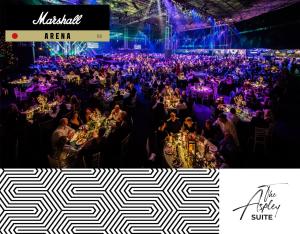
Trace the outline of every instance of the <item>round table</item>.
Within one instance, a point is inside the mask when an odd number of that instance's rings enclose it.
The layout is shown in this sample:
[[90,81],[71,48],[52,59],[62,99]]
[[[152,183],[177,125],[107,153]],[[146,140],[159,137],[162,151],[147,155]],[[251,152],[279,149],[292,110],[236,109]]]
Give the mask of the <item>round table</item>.
[[236,110],[236,114],[240,119],[241,121],[246,122],[251,122],[252,118],[254,115],[255,114],[254,111],[246,107],[237,107],[236,105],[228,104],[225,104],[221,105],[217,108],[224,111],[224,113],[229,113],[231,108],[235,108]]
[[200,136],[201,135],[194,136],[193,140],[190,140],[191,135],[184,132],[179,133],[174,135],[166,138],[164,147],[163,151],[165,160],[169,166],[169,167],[174,168],[217,168],[218,163],[215,155],[216,155],[218,148],[206,139]]
[[191,92],[193,95],[198,97],[209,96],[213,94],[213,89],[207,86],[199,86],[195,85],[190,88]]

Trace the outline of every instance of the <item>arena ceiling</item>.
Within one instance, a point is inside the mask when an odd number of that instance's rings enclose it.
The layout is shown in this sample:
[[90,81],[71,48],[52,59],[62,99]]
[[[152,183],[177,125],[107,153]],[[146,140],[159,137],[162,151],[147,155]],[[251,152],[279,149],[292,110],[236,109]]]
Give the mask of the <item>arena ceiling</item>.
[[[148,14],[153,16],[158,13],[158,5],[160,5],[160,9],[164,12],[165,6],[165,2],[170,2],[185,10],[195,10],[201,14],[211,16],[217,19],[222,18],[228,19],[234,22],[245,20],[259,15],[265,13],[289,6],[300,1],[300,0],[22,0],[29,4],[106,4],[110,5],[114,22],[120,24],[127,23],[132,19],[136,21],[143,18]],[[10,0],[14,2],[18,0]]]

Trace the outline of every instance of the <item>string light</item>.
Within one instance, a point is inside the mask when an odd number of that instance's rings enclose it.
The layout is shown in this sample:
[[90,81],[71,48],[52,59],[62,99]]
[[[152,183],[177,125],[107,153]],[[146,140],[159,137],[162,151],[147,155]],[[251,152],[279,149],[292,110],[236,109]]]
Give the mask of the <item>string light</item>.
[[0,55],[2,55],[7,59],[7,63],[10,65],[11,65],[15,64],[16,60],[16,58],[14,54],[13,55],[12,42],[5,42],[5,37],[3,33],[1,33],[0,36]]

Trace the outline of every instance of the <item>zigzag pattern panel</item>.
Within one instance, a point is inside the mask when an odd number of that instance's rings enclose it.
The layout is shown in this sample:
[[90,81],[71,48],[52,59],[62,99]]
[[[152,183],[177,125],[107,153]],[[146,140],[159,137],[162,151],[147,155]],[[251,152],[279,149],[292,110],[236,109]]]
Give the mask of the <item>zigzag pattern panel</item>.
[[74,233],[102,233],[107,234],[152,233],[180,234],[195,233],[219,233],[219,182],[217,170],[198,169],[194,170],[158,169],[81,169],[77,170],[69,169],[5,169],[0,171],[0,233],[6,234],[25,233],[69,234]]

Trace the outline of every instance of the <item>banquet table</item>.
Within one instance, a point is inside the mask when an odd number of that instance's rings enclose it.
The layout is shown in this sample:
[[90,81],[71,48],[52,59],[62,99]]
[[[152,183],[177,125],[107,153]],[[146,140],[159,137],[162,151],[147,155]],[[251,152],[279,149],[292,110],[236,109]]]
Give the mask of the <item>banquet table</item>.
[[104,77],[100,77],[98,78],[94,78],[89,80],[89,84],[93,85],[98,84],[103,84],[103,86],[106,82],[106,78]]
[[66,80],[69,82],[74,82],[79,84],[80,82],[80,76],[75,74],[74,75],[68,74],[70,75],[65,75],[64,78]]
[[254,111],[246,107],[242,107],[242,106],[239,107],[235,105],[229,104],[223,104],[218,107],[219,109],[224,111],[225,113],[229,113],[231,108],[235,108],[236,110],[236,114],[240,119],[240,120],[244,122],[248,122],[249,123],[252,119],[255,113]]
[[22,113],[26,115],[27,122],[28,121],[32,121],[35,113],[43,114],[47,114],[51,112],[53,107],[56,106],[56,107],[60,105],[57,101],[53,101],[45,104],[44,106],[40,105],[35,105],[31,107]]
[[42,93],[47,93],[51,91],[52,89],[52,91],[56,88],[58,87],[54,84],[44,84],[38,83],[40,84],[36,84],[29,86],[26,90],[25,89],[26,93],[31,93],[37,91],[41,92]]
[[[104,99],[107,102],[111,102],[113,101],[115,96],[117,95],[117,91],[113,90],[107,92],[105,92]],[[119,89],[120,93],[123,97],[125,99],[129,97],[130,95],[131,94],[124,89]]]
[[216,155],[218,150],[216,146],[203,137],[199,135],[194,136],[193,140],[190,138],[192,134],[189,134],[185,132],[181,132],[172,136],[168,136],[165,141],[164,150],[163,148],[164,157],[169,167],[174,168],[217,168],[218,163],[217,162]]
[[208,96],[213,94],[213,89],[207,86],[198,86],[196,85],[191,87],[191,92],[193,95],[200,96],[200,97],[203,96]]
[[113,126],[117,125],[116,124],[116,120],[110,119],[106,117],[100,113],[93,115],[88,123],[79,127],[79,128],[74,134],[70,141],[71,146],[76,147],[74,148],[79,148],[85,143],[91,139],[93,138],[93,133],[98,131],[101,127],[105,127],[106,131],[104,135],[106,138],[111,133]]
[[260,90],[258,89],[263,90],[267,87],[267,84],[266,83],[258,82],[245,82],[244,85],[248,85],[255,89],[256,90]]
[[9,84],[14,85],[19,85],[21,86],[30,84],[32,81],[32,79],[24,78],[19,78],[21,79],[17,79],[9,82]]
[[205,78],[207,75],[207,73],[205,72],[198,71],[200,72],[194,72],[194,76],[198,78]]

